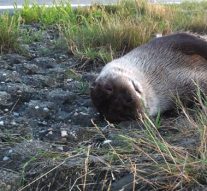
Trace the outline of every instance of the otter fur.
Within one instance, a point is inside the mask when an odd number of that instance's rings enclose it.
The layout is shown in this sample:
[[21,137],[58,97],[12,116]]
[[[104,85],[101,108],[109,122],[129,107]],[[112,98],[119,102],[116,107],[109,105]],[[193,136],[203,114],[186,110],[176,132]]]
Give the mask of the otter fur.
[[169,110],[175,106],[174,97],[179,96],[183,100],[191,99],[195,94],[198,85],[205,92],[207,92],[207,41],[192,34],[186,33],[175,33],[167,36],[156,38],[147,43],[136,48],[120,58],[116,59],[105,65],[91,87],[91,98],[94,105],[100,113],[108,120],[112,122],[119,122],[125,120],[136,119],[146,111],[151,116],[155,116],[159,113],[162,113]]

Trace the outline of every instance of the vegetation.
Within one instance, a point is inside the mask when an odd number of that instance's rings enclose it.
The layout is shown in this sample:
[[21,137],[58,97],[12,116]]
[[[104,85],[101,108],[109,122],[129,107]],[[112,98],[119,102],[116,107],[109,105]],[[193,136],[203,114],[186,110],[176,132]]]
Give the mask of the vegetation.
[[40,23],[42,28],[50,26],[56,26],[64,37],[71,53],[85,61],[100,61],[105,63],[118,56],[127,52],[137,46],[147,41],[158,33],[166,34],[172,31],[180,31],[207,32],[207,26],[206,17],[207,1],[202,1],[198,3],[192,2],[185,2],[178,5],[166,5],[150,4],[145,0],[128,1],[123,0],[117,5],[110,5],[108,6],[96,5],[86,8],[79,8],[75,10],[71,7],[70,3],[62,3],[62,5],[55,4],[51,7],[42,6],[35,4],[31,7],[29,5],[29,1],[26,1],[22,10],[20,11],[16,11],[14,16],[10,16],[6,14],[1,15],[0,20],[1,29],[0,34],[0,43],[2,51],[17,50],[17,37],[22,35],[19,31],[20,22],[22,24]]
[[15,17],[11,16],[7,13],[0,15],[0,52],[9,52],[10,50],[14,50],[14,51],[18,49],[18,40],[17,40],[19,36],[19,26],[18,17]]
[[[100,136],[106,143],[101,145],[101,150],[98,145],[93,147],[80,145],[71,152],[65,154],[59,153],[52,153],[48,151],[43,151],[27,161],[23,167],[24,183],[20,190],[24,190],[28,188],[43,188],[46,183],[51,185],[51,189],[57,189],[55,182],[53,177],[56,177],[56,182],[60,181],[63,190],[68,188],[76,190],[120,190],[123,186],[127,190],[136,190],[141,188],[144,190],[180,190],[184,189],[191,190],[204,188],[207,183],[206,179],[207,161],[207,128],[206,107],[207,100],[202,98],[197,94],[198,104],[191,115],[192,110],[184,108],[180,102],[180,116],[171,121],[167,120],[167,125],[159,116],[154,123],[147,115],[141,122],[140,127],[128,130],[124,127],[119,126],[115,127],[110,124],[111,142],[107,139],[103,130],[94,123],[96,134]],[[41,161],[46,161],[42,168],[41,175],[32,179],[26,176],[26,171],[33,171]],[[118,183],[114,184],[115,179]],[[161,119],[161,126],[159,121]]]

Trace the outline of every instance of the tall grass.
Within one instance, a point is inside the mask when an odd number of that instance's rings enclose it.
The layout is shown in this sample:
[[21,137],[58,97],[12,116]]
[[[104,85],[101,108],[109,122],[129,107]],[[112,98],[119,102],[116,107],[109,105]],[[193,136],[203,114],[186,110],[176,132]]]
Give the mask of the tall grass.
[[19,22],[18,17],[10,16],[9,14],[5,13],[1,15],[0,16],[0,53],[7,52],[14,50],[17,50],[19,46],[18,44],[19,28]]
[[206,2],[196,3],[186,3],[179,5],[164,5],[150,4],[143,0],[138,0],[136,1],[121,1],[121,3],[115,6],[93,6],[87,9],[81,9],[81,8],[74,12],[75,16],[73,21],[63,22],[60,28],[66,38],[69,48],[73,54],[85,60],[100,60],[106,63],[107,62],[129,51],[135,47],[146,42],[158,33],[167,34],[173,31],[182,31],[205,32],[207,24],[206,20],[207,16],[206,11]]
[[17,15],[21,14],[22,19],[25,24],[38,23],[42,24],[43,26],[54,25],[55,25],[63,21],[71,20],[72,18],[72,8],[70,4],[71,3],[64,3],[56,4],[54,1],[54,4],[50,7],[45,6],[47,5],[39,5],[36,3],[35,3],[31,6],[30,7],[29,1],[25,1],[23,5],[23,9],[19,12],[17,10]]
[[[186,31],[199,32],[203,33],[207,31],[207,24],[206,20],[207,16],[207,2],[205,1],[194,3],[196,2],[185,2],[178,5],[166,5],[150,4],[145,0],[121,0],[118,4],[105,6],[100,5],[96,5],[86,8],[82,8],[80,7],[74,10],[69,3],[63,1],[62,4],[56,4],[54,3],[52,7],[41,6],[37,4],[33,4],[33,7],[29,6],[29,1],[25,1],[22,10],[16,12],[15,16],[3,15],[0,16],[1,20],[1,33],[2,33],[1,38],[2,50],[8,50],[5,44],[12,47],[12,48],[16,46],[17,42],[12,43],[17,36],[11,38],[14,34],[18,35],[18,20],[21,20],[21,24],[40,23],[43,28],[46,28],[52,25],[60,29],[60,33],[64,35],[69,51],[79,58],[87,61],[93,60],[97,60],[105,63],[129,51],[139,45],[146,42],[158,33],[167,34],[173,31]],[[8,41],[10,43],[3,43]]]

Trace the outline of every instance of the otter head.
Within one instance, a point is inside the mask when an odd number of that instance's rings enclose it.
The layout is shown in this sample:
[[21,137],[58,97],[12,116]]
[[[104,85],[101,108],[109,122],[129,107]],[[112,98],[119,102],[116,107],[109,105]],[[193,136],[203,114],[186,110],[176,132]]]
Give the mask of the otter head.
[[91,88],[91,98],[94,105],[96,107],[100,114],[104,116],[108,121],[113,122],[118,122],[126,120],[137,119],[139,118],[140,114],[142,114],[142,99],[141,101],[142,92],[139,83],[130,79],[129,78],[122,75],[123,76],[116,76],[118,77],[113,76],[109,77],[108,76],[100,78],[98,77],[92,85]]

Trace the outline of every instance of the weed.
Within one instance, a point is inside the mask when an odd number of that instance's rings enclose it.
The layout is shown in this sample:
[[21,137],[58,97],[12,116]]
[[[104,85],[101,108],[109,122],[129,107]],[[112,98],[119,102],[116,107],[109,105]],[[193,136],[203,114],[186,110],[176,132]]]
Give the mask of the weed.
[[18,18],[14,17],[15,16],[11,16],[7,13],[5,13],[0,16],[0,52],[8,52],[13,50],[17,50],[18,49],[18,45],[19,27],[19,23]]
[[24,29],[24,31],[22,28],[21,33],[22,42],[26,44],[31,44],[29,43],[41,41],[43,37],[42,34],[43,36],[43,31],[41,30],[38,31],[34,31],[30,29],[26,30],[28,29]]

